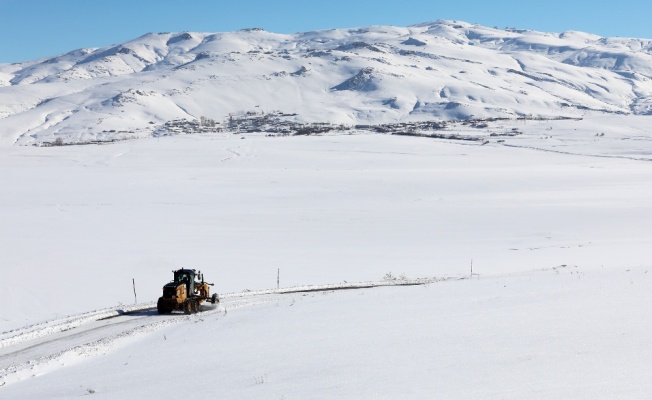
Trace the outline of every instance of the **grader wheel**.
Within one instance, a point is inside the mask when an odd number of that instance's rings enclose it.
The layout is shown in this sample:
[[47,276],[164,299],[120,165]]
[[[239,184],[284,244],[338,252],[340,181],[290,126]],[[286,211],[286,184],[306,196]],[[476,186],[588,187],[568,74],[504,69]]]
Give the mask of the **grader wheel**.
[[161,314],[169,314],[171,311],[171,309],[169,309],[163,300],[163,298],[159,298],[158,302],[157,303],[157,309],[160,315]]
[[183,305],[184,314],[191,314],[193,311],[193,302],[189,300],[186,300]]

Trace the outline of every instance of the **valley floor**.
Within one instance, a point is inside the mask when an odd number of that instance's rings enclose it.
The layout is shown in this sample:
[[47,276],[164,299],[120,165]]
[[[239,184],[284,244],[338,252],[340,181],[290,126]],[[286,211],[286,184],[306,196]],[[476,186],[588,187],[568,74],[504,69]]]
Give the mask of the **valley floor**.
[[[649,323],[652,207],[652,136],[643,117],[609,117],[579,121],[526,122],[518,126],[490,126],[484,131],[462,126],[450,128],[461,134],[486,135],[487,143],[372,134],[295,137],[243,136],[223,133],[128,141],[102,146],[0,147],[0,333],[5,337],[35,324],[85,315],[92,319],[106,311],[155,302],[174,268],[199,268],[219,294],[248,292],[254,300],[238,308],[227,297],[219,308],[164,324],[153,312],[113,319],[128,327],[53,349],[56,356],[11,374],[12,362],[30,362],[24,350],[0,353],[0,398],[67,398],[88,394],[109,399],[163,397],[183,386],[220,398],[429,398],[473,399],[644,398],[650,391],[645,366],[650,357]],[[428,286],[376,288],[335,292],[256,294],[257,290],[275,287],[278,270],[282,287],[382,280],[384,276],[432,279]],[[103,331],[100,325],[68,326],[61,336]],[[516,128],[519,136],[490,136]]]

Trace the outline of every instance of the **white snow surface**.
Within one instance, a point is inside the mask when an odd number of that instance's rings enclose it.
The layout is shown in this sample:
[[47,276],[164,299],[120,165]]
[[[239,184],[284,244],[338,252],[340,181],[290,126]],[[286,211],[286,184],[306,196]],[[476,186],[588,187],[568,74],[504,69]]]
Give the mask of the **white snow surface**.
[[163,397],[180,390],[180,382],[199,382],[204,396],[232,399],[279,398],[370,398],[379,399],[440,397],[454,399],[646,398],[652,388],[645,368],[652,353],[649,346],[651,281],[646,269],[590,269],[570,267],[468,280],[446,281],[419,286],[261,296],[255,301],[235,303],[226,299],[221,306],[192,316],[159,316],[151,313],[119,322],[131,329],[73,349],[58,356],[26,365],[25,369],[5,375],[0,394],[7,398],[42,399],[69,399],[88,395],[110,399],[134,399]]
[[0,142],[7,144],[38,145],[59,139],[66,143],[119,140],[157,135],[169,120],[199,120],[202,116],[222,122],[230,113],[277,110],[295,115],[296,122],[324,122],[350,125],[435,119],[454,120],[473,118],[539,116],[547,117],[576,116],[590,110],[606,113],[646,115],[652,113],[652,41],[643,39],[605,38],[579,32],[550,33],[521,30],[502,30],[454,21],[438,21],[407,27],[380,26],[285,34],[276,34],[257,29],[218,33],[150,33],[133,40],[105,48],[76,50],[65,54],[17,64],[0,64]]
[[[652,281],[652,135],[646,110],[650,43],[636,39],[608,39],[577,32],[558,34],[485,28],[460,22],[440,21],[406,28],[378,27],[279,35],[257,30],[212,34],[189,33],[151,34],[112,48],[78,50],[62,56],[0,68],[0,399],[68,399],[83,396],[105,399],[163,398],[179,392],[226,399],[384,398],[509,399],[647,399],[652,391],[649,376]],[[262,133],[217,132],[157,137],[156,128],[171,119],[219,118],[256,107],[296,114],[296,121],[372,124],[424,119],[449,119],[441,137],[391,135],[353,129],[314,136],[272,136]],[[222,299],[217,307],[206,303],[199,314],[158,315],[153,307],[172,270],[182,267],[200,269]],[[67,143],[124,139],[108,145],[39,147],[60,137]],[[506,118],[468,124],[469,117]],[[453,109],[473,110],[453,116]]]
[[[377,134],[274,137],[217,133],[125,141],[97,146],[32,147],[0,146],[1,221],[0,397],[32,399],[90,396],[112,399],[160,397],[178,389],[180,381],[201,382],[206,395],[225,398],[355,398],[438,397],[461,399],[645,398],[650,389],[645,368],[649,355],[650,274],[652,201],[650,137],[645,116],[597,116],[590,119],[558,121],[497,121],[480,130],[461,123],[447,127],[450,133],[485,136],[486,143]],[[223,299],[218,307],[205,306],[201,314],[160,316],[151,308],[173,269],[183,266],[201,269]],[[328,290],[353,286],[375,286],[390,271],[399,284],[420,277],[421,286]],[[274,291],[279,268],[282,287],[296,289]],[[133,305],[132,277],[136,283],[139,304]],[[523,133],[516,136],[490,136],[516,129]]]

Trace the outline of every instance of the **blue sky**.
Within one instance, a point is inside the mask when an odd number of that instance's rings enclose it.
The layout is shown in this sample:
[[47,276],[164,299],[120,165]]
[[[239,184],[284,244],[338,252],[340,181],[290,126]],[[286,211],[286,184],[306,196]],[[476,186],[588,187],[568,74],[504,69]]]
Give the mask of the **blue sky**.
[[356,27],[370,25],[388,25],[403,26],[440,19],[460,20],[492,27],[513,27],[553,32],[577,30],[608,36],[652,38],[652,1],[631,0],[609,1],[527,1],[469,0],[465,1],[407,0],[400,1],[366,0],[327,0],[323,1],[261,0],[227,1],[221,0],[0,0],[0,63],[25,61],[41,57],[55,55],[83,47],[100,47],[123,42],[150,32],[195,31],[212,32],[229,31],[251,27],[260,27],[270,31],[284,33],[323,29]]

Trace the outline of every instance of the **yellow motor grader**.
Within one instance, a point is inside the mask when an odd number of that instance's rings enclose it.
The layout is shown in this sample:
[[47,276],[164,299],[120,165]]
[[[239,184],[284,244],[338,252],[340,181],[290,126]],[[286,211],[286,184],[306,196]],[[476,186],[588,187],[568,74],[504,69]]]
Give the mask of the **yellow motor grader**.
[[199,311],[200,305],[203,301],[208,301],[213,304],[219,303],[219,298],[217,294],[209,295],[210,290],[209,287],[214,285],[211,283],[206,283],[202,273],[193,269],[180,269],[173,272],[175,280],[163,286],[163,296],[158,299],[157,305],[157,309],[160,314],[168,314],[175,310],[182,311],[186,314],[195,313]]

